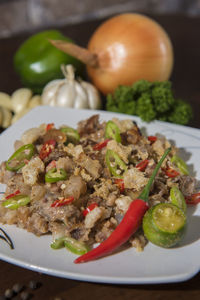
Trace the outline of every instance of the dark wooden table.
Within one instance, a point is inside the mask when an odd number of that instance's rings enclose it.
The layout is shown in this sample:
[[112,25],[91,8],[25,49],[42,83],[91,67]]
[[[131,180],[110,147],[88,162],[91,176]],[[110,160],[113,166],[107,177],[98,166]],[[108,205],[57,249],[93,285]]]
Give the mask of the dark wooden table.
[[[3,295],[5,290],[12,287],[16,282],[22,283],[30,293],[28,285],[31,280],[40,282],[39,288],[31,292],[33,299],[56,299],[57,297],[63,299],[87,300],[91,298],[98,300],[106,299],[125,300],[134,299],[141,300],[149,298],[152,299],[188,299],[200,299],[200,273],[186,282],[170,284],[148,285],[124,285],[124,286],[89,283],[54,277],[21,268],[10,264],[6,262],[0,261],[0,295]],[[174,47],[175,59],[175,63],[173,73],[171,78],[176,96],[187,100],[192,105],[194,112],[194,118],[189,124],[191,127],[200,128],[200,18],[189,18],[182,16],[151,16],[156,20],[166,29],[171,38]],[[0,91],[11,93],[22,85],[14,71],[12,59],[14,53],[19,45],[29,34],[20,34],[22,35],[0,40]],[[74,39],[79,45],[86,46],[88,40],[95,28],[99,25],[100,21],[91,21],[83,24],[64,27],[60,28],[64,34]],[[18,295],[13,299],[20,299]]]

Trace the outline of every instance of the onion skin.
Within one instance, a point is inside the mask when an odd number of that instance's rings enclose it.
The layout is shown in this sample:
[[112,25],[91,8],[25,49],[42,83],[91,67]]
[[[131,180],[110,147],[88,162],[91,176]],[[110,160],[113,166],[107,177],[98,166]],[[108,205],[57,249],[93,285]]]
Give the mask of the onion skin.
[[87,66],[87,71],[90,78],[94,85],[104,94],[113,93],[116,88],[120,85],[131,85],[138,80],[145,79],[151,81],[163,81],[168,79],[171,74],[173,66],[173,50],[171,42],[165,30],[155,21],[143,15],[127,13],[115,16],[109,19],[99,26],[92,36],[88,44],[88,51],[96,55],[98,63],[96,67]]

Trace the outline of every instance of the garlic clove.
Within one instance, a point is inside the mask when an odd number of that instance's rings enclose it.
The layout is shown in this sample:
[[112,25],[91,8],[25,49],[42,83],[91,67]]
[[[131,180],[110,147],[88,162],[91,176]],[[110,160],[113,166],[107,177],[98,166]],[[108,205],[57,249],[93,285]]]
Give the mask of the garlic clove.
[[41,96],[41,103],[42,105],[46,105],[55,106],[56,104],[57,92],[61,86],[65,83],[65,80],[61,79],[59,80],[54,80],[48,83],[43,90],[43,92]]
[[80,84],[80,83],[75,82],[74,85],[74,86],[76,93],[76,97],[74,101],[74,108],[81,109],[85,109],[89,108],[88,99],[87,94],[85,90]]
[[17,90],[12,94],[11,99],[14,113],[18,113],[24,110],[28,105],[30,98],[31,100],[32,95],[32,91],[29,89],[25,88],[21,88]]
[[7,108],[10,110],[14,109],[13,108],[11,100],[11,98],[7,93],[1,92],[0,93],[0,106]]
[[89,105],[90,110],[91,109],[101,109],[102,104],[101,102],[101,98],[99,93],[97,89],[91,84],[87,82],[83,81],[82,80],[81,84],[85,90],[86,91]]
[[74,82],[65,82],[65,84],[64,84],[59,88],[56,99],[56,105],[62,107],[66,107],[73,108],[76,96],[76,92],[74,86]]
[[2,122],[2,127],[5,128],[9,127],[11,125],[12,115],[11,111],[8,109],[4,107],[1,107],[2,117],[3,115]]
[[38,106],[41,105],[41,96],[40,95],[36,95],[32,97],[29,102],[28,108],[32,109],[33,108]]
[[17,121],[27,113],[30,111],[30,108],[24,108],[24,109],[17,113],[16,113],[12,119],[11,123],[13,124]]

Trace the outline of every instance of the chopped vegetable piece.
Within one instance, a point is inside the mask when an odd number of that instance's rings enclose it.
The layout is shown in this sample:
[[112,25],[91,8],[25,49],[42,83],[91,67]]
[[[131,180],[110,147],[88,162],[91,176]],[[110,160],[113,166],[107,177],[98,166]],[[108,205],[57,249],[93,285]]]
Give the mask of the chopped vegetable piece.
[[164,170],[165,174],[169,177],[172,178],[176,177],[180,175],[179,172],[178,172],[172,168],[168,168]]
[[61,180],[65,180],[67,178],[67,174],[65,170],[63,169],[62,168],[57,170],[57,168],[53,168],[49,170],[45,175],[45,181],[49,183],[52,183],[57,182]]
[[46,141],[43,145],[41,150],[40,151],[39,156],[41,160],[44,160],[53,150],[55,148],[56,142],[54,139],[49,139],[51,140]]
[[47,123],[46,130],[47,131],[48,131],[53,128],[54,128],[54,123],[49,123],[48,125]]
[[177,206],[182,209],[184,213],[186,213],[187,207],[185,199],[181,191],[175,186],[173,186],[170,190],[170,195],[171,203]]
[[66,133],[67,139],[67,145],[70,141],[70,143],[77,144],[79,142],[80,138],[80,136],[77,130],[74,129],[69,127],[65,127],[61,128],[61,130],[65,135]]
[[51,248],[54,249],[59,249],[65,247],[70,251],[75,254],[80,255],[87,253],[89,251],[89,247],[85,244],[82,242],[80,242],[73,238],[69,237],[62,237],[54,240],[51,244]]
[[105,136],[108,139],[113,139],[117,141],[119,143],[121,143],[121,139],[119,127],[112,121],[109,121],[106,123]]
[[90,212],[96,207],[99,205],[97,203],[93,203],[91,204],[84,210],[83,211],[83,216],[85,216]]
[[114,182],[119,188],[121,193],[123,193],[125,188],[124,184],[124,180],[122,179],[118,178],[114,180]]
[[182,238],[185,232],[186,224],[186,217],[183,211],[177,206],[170,203],[159,203],[147,211],[143,219],[143,227],[144,233],[147,239],[153,243],[161,247],[168,248],[173,246],[177,244]]
[[195,205],[199,203],[200,203],[200,192],[198,193],[196,193],[186,197],[186,203],[190,205]]
[[7,196],[6,195],[6,199],[12,198],[14,196],[20,194],[20,190],[16,190],[14,193],[10,194]]
[[156,141],[157,139],[157,137],[155,136],[148,136],[148,140],[152,143]]
[[156,166],[147,184],[138,198],[132,201],[124,217],[120,223],[107,239],[98,246],[92,250],[85,254],[77,258],[74,262],[77,263],[81,263],[93,260],[109,254],[118,248],[126,242],[137,230],[141,224],[143,217],[145,213],[148,209],[148,203],[149,192],[156,175],[164,160],[168,154],[171,150],[171,148],[168,148]]
[[30,197],[26,195],[20,194],[21,195],[16,195],[3,202],[2,205],[3,206],[10,209],[15,210],[22,206],[26,206],[30,201]]
[[71,197],[60,199],[54,201],[51,205],[51,207],[59,207],[67,205],[73,202],[74,201],[74,197],[72,195]]
[[110,172],[113,176],[121,178],[123,174],[121,173],[127,170],[127,166],[126,165],[121,159],[118,155],[118,154],[111,150],[107,150],[106,155],[106,163],[108,167]]
[[7,170],[15,172],[22,168],[25,165],[27,160],[29,161],[33,155],[35,151],[35,148],[33,144],[26,144],[21,147],[10,157],[6,163],[6,168]]
[[175,164],[178,168],[180,170],[181,174],[185,175],[189,175],[189,173],[188,166],[186,164],[179,156],[175,155],[171,158],[171,162]]
[[149,162],[150,161],[146,159],[142,161],[136,165],[136,168],[140,171],[144,171],[146,168]]
[[111,139],[107,139],[103,141],[94,145],[93,148],[93,150],[100,150],[105,147],[106,147],[108,143],[110,140]]

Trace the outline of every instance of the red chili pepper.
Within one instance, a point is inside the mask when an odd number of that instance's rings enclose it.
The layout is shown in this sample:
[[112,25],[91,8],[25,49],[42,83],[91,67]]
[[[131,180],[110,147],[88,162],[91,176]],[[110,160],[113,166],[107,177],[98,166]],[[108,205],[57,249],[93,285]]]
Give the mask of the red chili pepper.
[[51,207],[59,207],[67,205],[73,202],[74,201],[74,197],[72,196],[67,198],[55,200],[51,205]]
[[52,151],[55,148],[56,142],[54,139],[49,139],[51,140],[46,141],[43,145],[39,154],[40,159],[42,159],[42,160],[46,158]]
[[114,180],[114,182],[119,188],[121,193],[123,193],[125,188],[124,184],[124,180],[122,179],[117,178],[117,179]]
[[200,192],[198,193],[196,193],[189,196],[185,197],[186,201],[187,204],[191,205],[195,205],[199,203],[200,203]]
[[53,128],[54,127],[54,123],[49,123],[48,125],[47,123],[46,130],[47,131]]
[[150,161],[146,159],[142,161],[136,165],[136,168],[140,171],[144,171],[146,168],[149,162]]
[[155,136],[148,136],[148,140],[152,143],[156,141],[157,139],[157,137]]
[[171,149],[171,148],[167,149],[155,168],[147,184],[140,195],[138,199],[132,201],[124,217],[120,223],[107,239],[98,246],[85,254],[77,258],[74,262],[77,263],[81,263],[93,260],[109,254],[115,250],[127,241],[137,230],[141,224],[144,215],[148,208],[148,200],[150,188],[161,165]]
[[8,199],[14,197],[16,195],[20,194],[20,190],[16,190],[14,193],[10,194],[4,198]]
[[57,161],[53,160],[47,165],[46,170],[47,171],[48,171],[53,168],[56,168],[56,162]]
[[99,205],[97,203],[93,203],[91,204],[84,210],[83,210],[82,214],[83,212],[83,216],[85,216],[90,212],[96,207]]
[[166,168],[168,169],[163,169],[163,170],[168,177],[173,178],[178,176],[179,175],[181,174],[172,168]]
[[106,147],[108,143],[110,140],[111,139],[107,139],[103,141],[94,145],[93,148],[93,150],[100,150],[105,147]]

